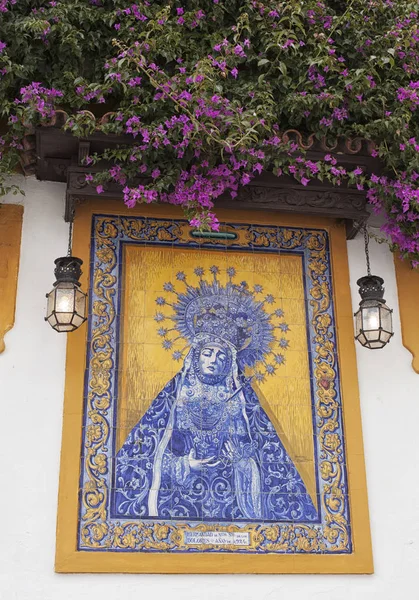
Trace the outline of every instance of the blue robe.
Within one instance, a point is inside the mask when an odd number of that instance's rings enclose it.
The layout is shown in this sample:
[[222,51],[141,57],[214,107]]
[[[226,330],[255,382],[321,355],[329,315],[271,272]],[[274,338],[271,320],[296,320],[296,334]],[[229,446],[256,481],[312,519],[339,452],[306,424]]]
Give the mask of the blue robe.
[[[219,393],[208,397],[192,397],[185,402],[179,402],[179,387],[186,384],[181,370],[162,390],[130,433],[115,460],[115,478],[111,504],[114,517],[223,521],[313,522],[318,520],[318,513],[295,466],[288,455],[268,416],[261,406],[256,394],[240,372],[235,392],[226,397]],[[199,468],[191,469],[190,457],[209,460]]]

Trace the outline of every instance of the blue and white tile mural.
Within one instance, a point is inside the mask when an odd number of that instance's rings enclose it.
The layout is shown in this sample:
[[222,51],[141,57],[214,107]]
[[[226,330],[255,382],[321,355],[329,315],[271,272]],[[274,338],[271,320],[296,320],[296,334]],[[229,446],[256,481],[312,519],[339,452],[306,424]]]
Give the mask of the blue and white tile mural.
[[[125,217],[95,215],[93,225],[90,311],[83,438],[79,525],[79,549],[92,551],[284,553],[348,553],[352,552],[347,479],[327,231],[313,229],[229,224],[230,231],[236,231],[235,240],[196,243],[186,222],[140,217]],[[121,372],[125,369],[120,348],[124,327],[133,327],[135,318],[123,310],[126,270],[124,247],[138,246],[138,253],[151,248],[191,251],[190,269],[170,269],[161,290],[152,290],[154,308],[151,316],[160,348],[153,360],[176,365],[162,380],[162,385],[130,424],[120,443],[116,443],[125,395],[122,391]],[[256,264],[259,256],[294,257],[301,266],[298,283],[305,312],[299,327],[303,328],[308,392],[308,434],[313,452],[305,463],[281,430],[269,401],[276,402],[273,391],[267,401],[264,385],[289,385],[288,399],[294,394],[285,373],[298,382],[287,361],[293,351],[292,330],[281,302],[286,292],[271,293],[275,286],[266,273],[267,286],[240,268],[239,253],[251,252]],[[195,263],[195,251],[211,253],[211,266]],[[145,367],[139,364],[137,377],[142,378]],[[145,365],[152,354],[142,357]],[[308,462],[313,474],[308,478]],[[303,427],[296,419],[295,429]]]

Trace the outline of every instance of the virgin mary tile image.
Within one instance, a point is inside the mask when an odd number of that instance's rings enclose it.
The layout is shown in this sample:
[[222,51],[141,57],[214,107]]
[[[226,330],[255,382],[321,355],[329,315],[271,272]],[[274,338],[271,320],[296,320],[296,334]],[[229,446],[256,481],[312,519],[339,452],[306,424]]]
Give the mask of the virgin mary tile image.
[[[114,517],[125,518],[216,521],[267,521],[301,523],[318,521],[319,515],[296,465],[288,454],[272,421],[264,409],[252,384],[274,375],[283,362],[286,343],[280,332],[286,330],[287,324],[276,325],[275,317],[282,317],[281,309],[271,310],[275,300],[271,294],[264,295],[261,285],[250,286],[246,281],[235,282],[235,268],[228,268],[226,283],[221,280],[219,267],[215,265],[209,269],[208,278],[204,277],[204,269],[197,267],[194,272],[199,279],[198,285],[190,285],[183,271],[176,272],[176,283],[165,283],[164,294],[156,297],[157,311],[154,318],[163,346],[181,366],[177,374],[169,380],[131,431],[116,456],[112,503]],[[174,342],[180,339],[186,340],[184,350],[174,350]]]
[[[372,570],[364,476],[359,469],[362,447],[356,391],[350,384],[355,357],[349,351],[352,334],[347,327],[347,287],[344,228],[323,229],[227,223],[236,239],[197,243],[186,221],[134,216],[94,215],[89,282],[91,288],[86,353],[80,360],[80,341],[73,347],[79,361],[79,395],[73,395],[74,382],[69,378],[70,416],[80,411],[83,397],[83,425],[80,432],[72,418],[65,440],[73,440],[73,489],[63,488],[61,503],[78,495],[78,522],[75,530],[70,503],[60,517],[60,570],[77,569],[81,559],[88,569],[95,554],[97,572],[122,569],[128,572],[206,572],[207,566],[214,572],[363,572]],[[336,337],[338,326],[343,337],[343,363]],[[353,439],[354,455],[347,453],[346,442]],[[77,533],[76,546],[72,543],[71,530]],[[351,414],[344,427],[345,410]],[[330,270],[332,254],[336,270]],[[343,388],[348,401],[342,402]],[[67,561],[73,551],[74,562]]]

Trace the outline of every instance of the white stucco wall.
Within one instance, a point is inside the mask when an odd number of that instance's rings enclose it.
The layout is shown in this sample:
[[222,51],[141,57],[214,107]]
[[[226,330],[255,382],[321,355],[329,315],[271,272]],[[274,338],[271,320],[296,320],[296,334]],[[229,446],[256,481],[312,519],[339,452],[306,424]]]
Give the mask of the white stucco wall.
[[[282,598],[328,600],[393,600],[399,597],[419,598],[417,583],[419,563],[419,376],[412,371],[410,356],[401,343],[396,284],[392,256],[385,246],[371,243],[372,269],[385,278],[387,303],[394,308],[395,337],[383,351],[369,351],[357,346],[357,351],[375,568],[375,574],[370,576],[320,576],[186,575],[172,576],[150,575],[60,575],[54,573],[55,531],[63,400],[66,337],[55,333],[44,321],[45,297],[53,282],[53,259],[66,253],[68,227],[63,220],[65,185],[44,183],[31,178],[23,182],[27,197],[8,197],[5,202],[21,202],[25,204],[15,326],[5,337],[6,350],[0,357],[0,600],[100,600],[141,598],[202,599],[278,600]],[[356,279],[364,274],[363,240],[359,239],[348,243],[354,309],[358,303]]]

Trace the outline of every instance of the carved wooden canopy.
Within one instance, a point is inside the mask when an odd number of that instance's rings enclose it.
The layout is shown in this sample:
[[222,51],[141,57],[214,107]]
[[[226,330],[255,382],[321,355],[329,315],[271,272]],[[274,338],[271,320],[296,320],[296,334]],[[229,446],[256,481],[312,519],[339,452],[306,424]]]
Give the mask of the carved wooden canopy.
[[[26,174],[35,174],[39,180],[67,182],[65,220],[72,220],[75,204],[97,194],[95,185],[85,181],[85,174],[111,166],[104,164],[93,168],[84,166],[83,161],[88,154],[102,152],[106,148],[135,144],[131,136],[108,135],[97,132],[86,138],[77,138],[60,128],[67,115],[63,113],[58,115],[50,126],[42,126],[31,132],[25,137],[21,163]],[[351,239],[368,218],[365,192],[343,186],[338,188],[329,183],[313,180],[305,187],[289,176],[276,177],[271,173],[265,172],[240,189],[236,199],[224,194],[217,201],[215,206],[238,209],[249,209],[269,211],[295,212],[344,219],[347,226],[347,238]],[[375,144],[360,138],[342,138],[331,144],[325,139],[318,140],[312,135],[305,139],[296,129],[282,132],[283,139],[295,141],[305,153],[308,159],[315,161],[324,158],[325,153],[333,154],[339,165],[349,170],[359,166],[367,173],[380,172],[380,162],[370,154]],[[122,198],[122,186],[115,183],[104,185],[104,204],[109,199]]]

